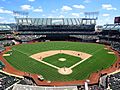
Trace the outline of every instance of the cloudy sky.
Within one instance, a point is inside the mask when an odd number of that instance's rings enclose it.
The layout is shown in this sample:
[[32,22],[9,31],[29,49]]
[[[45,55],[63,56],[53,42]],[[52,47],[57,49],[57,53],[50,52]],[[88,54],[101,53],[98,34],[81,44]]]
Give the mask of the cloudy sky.
[[22,11],[29,12],[29,17],[43,17],[48,18],[52,17],[65,18],[71,17],[80,18],[84,17],[84,12],[99,12],[99,14],[97,24],[100,24],[113,23],[114,17],[116,16],[120,16],[120,0],[0,0],[0,23],[4,23],[15,22],[14,17],[13,11]]

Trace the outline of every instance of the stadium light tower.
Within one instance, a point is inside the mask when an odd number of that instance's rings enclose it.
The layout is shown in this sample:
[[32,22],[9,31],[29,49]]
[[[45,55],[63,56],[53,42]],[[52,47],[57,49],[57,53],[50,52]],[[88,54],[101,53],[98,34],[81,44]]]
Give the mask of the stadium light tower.
[[15,18],[18,17],[23,17],[27,18],[29,14],[28,12],[24,11],[13,11],[13,14]]
[[98,19],[99,12],[86,12],[84,13],[85,17],[86,18],[91,18]]

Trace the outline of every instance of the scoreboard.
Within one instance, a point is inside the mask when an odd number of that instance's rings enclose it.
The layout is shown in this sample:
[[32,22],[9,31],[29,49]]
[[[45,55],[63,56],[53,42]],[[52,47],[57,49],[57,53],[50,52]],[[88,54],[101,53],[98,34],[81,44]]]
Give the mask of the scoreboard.
[[114,22],[115,23],[120,23],[120,17],[115,17]]

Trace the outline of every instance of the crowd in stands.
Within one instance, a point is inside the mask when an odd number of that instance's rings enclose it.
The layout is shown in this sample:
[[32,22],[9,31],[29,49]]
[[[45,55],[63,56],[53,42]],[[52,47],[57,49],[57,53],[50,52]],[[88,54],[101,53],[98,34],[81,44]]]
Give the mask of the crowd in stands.
[[117,51],[120,52],[120,42],[112,42],[111,45],[112,48]]
[[112,36],[108,35],[101,35],[103,34],[99,35],[99,37],[106,38],[115,38],[119,39],[120,37],[119,35],[110,35]]
[[[4,90],[8,88],[10,88],[7,90],[12,90],[15,84],[16,86],[16,84],[25,85],[35,86],[37,85],[33,82],[34,81],[28,78],[25,78],[25,77],[22,79],[11,76],[1,73],[0,74],[0,90]],[[116,73],[118,74],[115,74],[107,76],[107,80],[106,78],[107,82],[105,82],[109,85],[110,89],[108,90],[119,90],[120,88],[120,73]],[[89,87],[89,90],[107,90],[107,89],[100,86],[101,85],[95,84],[97,85],[89,85],[88,89]],[[79,85],[78,88],[78,90],[85,90],[85,86],[83,85]]]
[[23,85],[29,85],[36,86],[36,85],[32,79],[24,77],[25,78],[20,78],[9,75],[5,74],[1,72],[0,73],[0,90],[6,90],[4,89],[8,90],[12,90],[14,86],[14,85],[18,84]]
[[98,39],[96,35],[71,35],[71,37],[81,38],[81,39],[85,40],[89,40]]
[[33,79],[29,77],[24,77],[18,84],[26,85],[30,85],[35,86],[36,85]]
[[16,40],[27,41],[25,42],[30,41],[43,37],[42,36],[42,35],[18,35],[14,37]]
[[0,46],[0,52],[4,51],[6,49],[2,46]]
[[91,85],[93,86],[89,86],[89,90],[104,90],[106,89],[98,85]]
[[6,39],[13,38],[15,37],[11,34],[0,34],[0,39],[5,39],[8,38]]
[[10,39],[14,39],[24,41],[29,41],[43,37],[45,37],[45,35],[20,35],[6,34],[0,34],[0,39],[6,40]]
[[0,39],[1,39],[5,38],[5,35],[0,35]]
[[100,38],[99,43],[106,44],[110,45],[112,48],[113,49],[119,52],[120,54],[120,41],[111,41],[107,39],[101,39]]
[[2,47],[14,45],[14,42],[11,40],[1,40],[0,42],[0,46],[4,46]]
[[[30,78],[26,77],[28,78],[25,77],[22,79],[12,76],[4,74],[0,72],[0,90],[6,90],[4,89],[11,90],[12,90],[14,86],[14,85],[18,84],[21,85],[25,85],[36,86],[35,82]],[[109,84],[112,89],[113,90],[119,90],[120,88],[119,83],[120,85],[120,72],[119,74],[111,75],[109,76],[108,81]],[[101,87],[102,86],[95,84],[97,85],[89,85],[88,89],[89,87],[89,90],[105,90],[105,88]],[[85,86],[83,85],[79,85],[78,88],[78,90],[85,90]],[[53,90],[52,88],[51,90]]]
[[120,90],[120,71],[119,73],[113,74],[108,76],[107,83],[111,90]]
[[109,46],[111,42],[107,40],[103,39],[101,39],[100,38],[99,43],[104,44],[109,44]]
[[[12,76],[4,74],[0,72],[0,90],[6,90],[4,89],[11,90],[12,90],[14,86],[14,85],[18,84],[21,85],[25,85],[36,86],[35,82],[30,78],[27,78],[25,77],[22,79]],[[109,84],[110,89],[108,90],[119,90],[120,88],[120,73],[118,73],[111,75],[107,76],[106,82],[108,86]],[[107,89],[102,87],[102,86],[99,85],[101,84],[96,84],[94,85],[88,85],[89,90],[107,90]],[[78,90],[85,90],[85,86],[84,85],[80,85],[76,87],[78,87]]]
[[20,80],[18,78],[11,76],[1,73],[0,74],[0,90],[4,90],[8,88],[12,85],[18,82]]
[[[89,87],[89,90],[106,90],[104,88],[98,85],[89,85],[88,89]],[[78,85],[78,90],[85,90],[85,86],[83,85],[79,86]]]

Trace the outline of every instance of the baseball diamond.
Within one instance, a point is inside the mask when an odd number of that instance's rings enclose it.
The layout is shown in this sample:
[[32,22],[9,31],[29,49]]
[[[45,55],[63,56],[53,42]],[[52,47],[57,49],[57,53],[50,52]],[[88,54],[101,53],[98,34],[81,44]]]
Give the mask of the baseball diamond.
[[[73,42],[55,41],[53,42],[44,42],[28,44],[23,44],[15,46],[12,46],[11,51],[7,52],[7,54],[10,54],[11,52],[13,53],[9,56],[4,56],[4,57],[12,66],[21,71],[26,72],[38,74],[43,76],[45,80],[52,81],[64,81],[83,80],[89,78],[89,77],[92,73],[97,72],[100,70],[102,70],[111,66],[116,60],[116,56],[113,54],[111,54],[107,53],[112,51],[105,49],[105,46],[100,44],[90,43]],[[60,58],[64,58],[67,60],[63,62],[62,62],[58,60]],[[58,72],[62,70],[63,74],[62,74]],[[68,71],[70,71],[70,73],[65,73]],[[35,56],[37,58],[35,58],[31,56]],[[76,57],[75,55],[76,53]]]
[[[70,0],[8,0],[0,0],[0,14],[0,90],[120,90],[120,28],[120,16],[114,16],[118,15],[119,7],[119,3],[115,3],[120,1],[120,0],[104,0]],[[19,9],[21,11],[15,11]],[[113,23],[109,23],[112,21]]]

